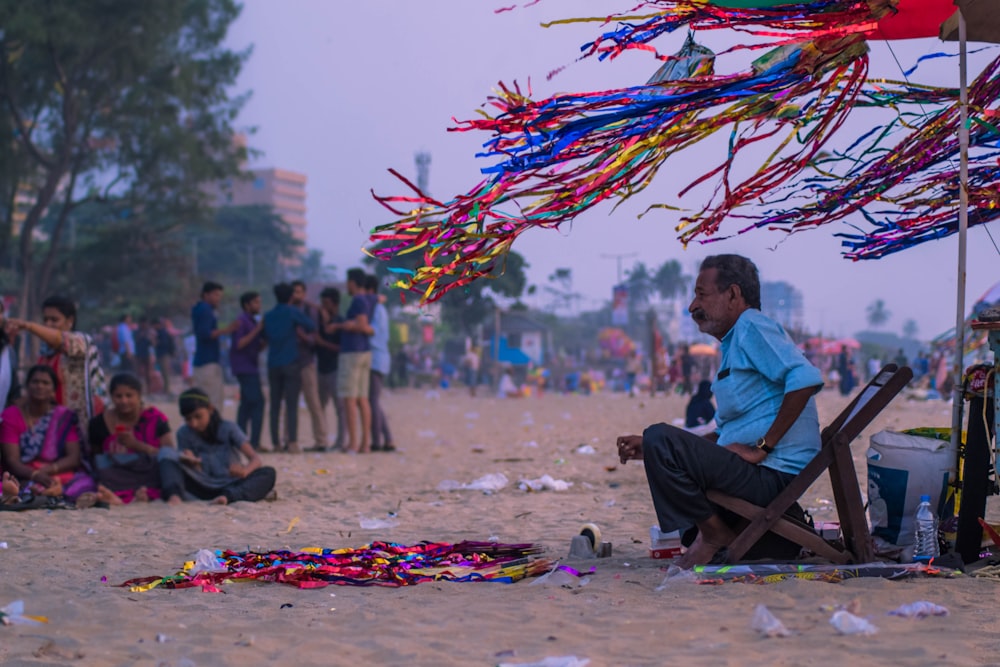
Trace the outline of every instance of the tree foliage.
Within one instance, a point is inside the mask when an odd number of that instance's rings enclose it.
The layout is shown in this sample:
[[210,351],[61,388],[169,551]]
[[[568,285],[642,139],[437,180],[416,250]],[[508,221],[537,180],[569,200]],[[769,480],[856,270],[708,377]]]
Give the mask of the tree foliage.
[[877,299],[868,306],[866,310],[866,315],[868,323],[872,328],[880,328],[886,324],[891,317],[891,313],[887,308],[885,303],[882,299]]
[[[47,0],[43,2],[1,1],[0,11],[0,144],[11,152],[0,162],[0,196],[4,196],[4,226],[0,230],[0,265],[7,265],[13,252],[22,289],[22,308],[28,308],[48,291],[64,245],[71,212],[89,202],[110,201],[133,212],[128,220],[158,223],[163,220],[207,221],[204,185],[236,174],[246,152],[233,142],[233,124],[245,98],[228,94],[249,52],[235,52],[223,46],[227,30],[240,12],[235,0]],[[118,234],[139,244],[138,238],[163,238],[159,228]],[[24,217],[15,230],[14,192],[29,202]],[[38,227],[46,214],[53,216],[48,233],[41,237]]]

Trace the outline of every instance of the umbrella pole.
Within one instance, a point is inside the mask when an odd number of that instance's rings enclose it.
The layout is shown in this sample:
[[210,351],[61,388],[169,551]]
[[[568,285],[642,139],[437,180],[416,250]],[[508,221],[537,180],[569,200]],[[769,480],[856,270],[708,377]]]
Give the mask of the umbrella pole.
[[960,188],[956,323],[955,351],[952,372],[954,380],[951,443],[954,449],[958,451],[962,427],[962,412],[963,404],[962,379],[964,362],[966,270],[966,242],[968,226],[968,162],[969,140],[968,113],[966,26],[966,19],[959,8],[958,26],[960,54],[960,118],[959,133],[960,155]]

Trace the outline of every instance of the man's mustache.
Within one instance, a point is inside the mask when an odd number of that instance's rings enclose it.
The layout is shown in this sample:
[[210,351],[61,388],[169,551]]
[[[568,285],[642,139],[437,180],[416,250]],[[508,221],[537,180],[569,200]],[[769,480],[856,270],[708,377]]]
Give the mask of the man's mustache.
[[705,311],[701,309],[697,309],[691,312],[691,316],[693,320],[698,321],[702,321],[707,320],[707,317]]

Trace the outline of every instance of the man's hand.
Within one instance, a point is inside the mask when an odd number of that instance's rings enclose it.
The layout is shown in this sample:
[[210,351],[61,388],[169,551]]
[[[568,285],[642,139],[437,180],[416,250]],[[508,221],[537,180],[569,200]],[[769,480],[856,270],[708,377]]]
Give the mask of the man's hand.
[[743,460],[755,465],[763,461],[768,454],[761,449],[754,446],[736,443],[725,445],[726,449],[736,454]]
[[629,460],[643,460],[642,435],[628,435],[618,437],[617,442],[617,446],[620,462],[624,465]]
[[245,466],[239,463],[233,463],[229,468],[229,473],[234,477],[241,479],[243,479],[247,477],[250,471],[248,466]]

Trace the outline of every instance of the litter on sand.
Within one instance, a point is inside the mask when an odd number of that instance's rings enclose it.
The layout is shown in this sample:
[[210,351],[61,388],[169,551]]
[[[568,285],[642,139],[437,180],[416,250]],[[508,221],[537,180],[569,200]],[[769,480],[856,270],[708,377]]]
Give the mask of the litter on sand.
[[863,618],[856,616],[845,610],[841,610],[834,613],[830,621],[831,625],[842,635],[864,635],[868,636],[876,634],[879,629],[867,620]]
[[520,479],[518,488],[523,491],[542,491],[546,490],[561,491],[566,491],[572,486],[572,482],[568,482],[564,480],[552,478],[550,475],[546,474],[536,479]]
[[496,492],[506,487],[509,482],[508,478],[502,473],[489,473],[467,484],[463,484],[454,480],[444,480],[438,485],[437,490],[442,491],[471,490],[481,491],[487,494]]
[[948,609],[942,606],[926,601],[918,601],[908,604],[902,605],[896,609],[888,612],[891,615],[908,618],[923,618],[929,616],[945,616],[949,615]]
[[751,628],[765,637],[789,637],[791,633],[782,622],[771,613],[766,606],[762,604],[758,604],[755,608],[751,622]]
[[497,667],[585,667],[590,663],[590,659],[582,659],[575,656],[552,656],[539,661],[527,663],[499,663]]

